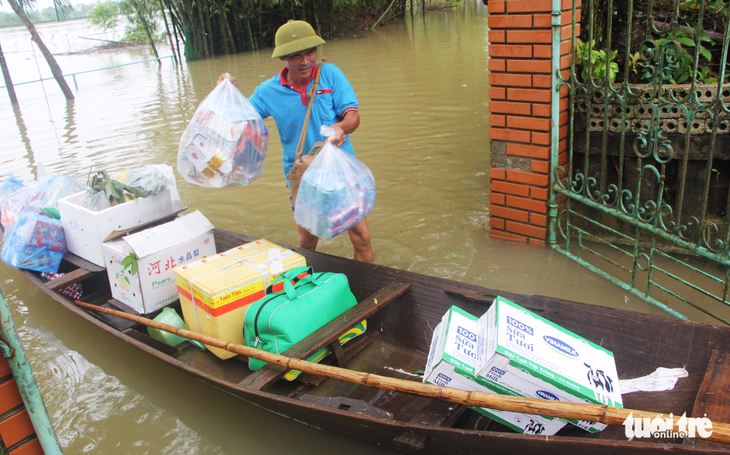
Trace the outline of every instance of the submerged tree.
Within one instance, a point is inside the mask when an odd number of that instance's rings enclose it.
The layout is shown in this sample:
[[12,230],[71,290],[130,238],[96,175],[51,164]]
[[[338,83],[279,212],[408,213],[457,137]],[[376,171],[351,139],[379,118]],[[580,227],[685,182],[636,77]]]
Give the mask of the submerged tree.
[[[25,8],[31,7],[35,4],[36,0],[7,0],[12,9],[31,34],[32,41],[36,43],[40,51],[46,60],[50,68],[54,78],[57,82],[67,100],[73,100],[74,96],[64,79],[63,74],[58,64],[50,51],[40,37],[34,26],[25,14]],[[63,12],[69,10],[71,7],[69,0],[54,0],[57,9]]]
[[5,61],[4,54],[0,45],[0,69],[2,72],[10,99],[13,105],[18,105],[17,96],[16,96],[10,75],[9,70]]
[[132,42],[138,42],[147,41],[150,46],[155,58],[159,58],[154,42],[155,42],[157,29],[157,5],[150,0],[125,0],[120,3],[120,8],[122,12],[127,18],[130,25],[126,27],[125,39]]

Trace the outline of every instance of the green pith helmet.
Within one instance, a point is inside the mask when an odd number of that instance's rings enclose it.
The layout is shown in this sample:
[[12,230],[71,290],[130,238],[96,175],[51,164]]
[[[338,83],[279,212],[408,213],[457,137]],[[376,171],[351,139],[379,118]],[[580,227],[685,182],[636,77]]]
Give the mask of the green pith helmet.
[[275,38],[275,47],[272,58],[279,58],[294,53],[313,48],[325,43],[325,41],[317,35],[309,23],[302,21],[298,21],[290,20],[278,29]]

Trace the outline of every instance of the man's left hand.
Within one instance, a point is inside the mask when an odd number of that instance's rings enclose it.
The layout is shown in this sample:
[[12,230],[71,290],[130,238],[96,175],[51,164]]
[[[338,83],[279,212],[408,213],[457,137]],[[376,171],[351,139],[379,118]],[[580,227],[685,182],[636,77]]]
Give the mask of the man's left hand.
[[345,113],[343,120],[330,126],[335,132],[334,138],[328,140],[329,142],[339,147],[347,140],[347,134],[353,133],[358,127],[360,123],[360,118],[357,110],[351,110]]
[[335,136],[328,139],[329,142],[338,147],[340,147],[347,139],[346,134],[342,128],[339,124],[335,124],[330,126],[335,132]]

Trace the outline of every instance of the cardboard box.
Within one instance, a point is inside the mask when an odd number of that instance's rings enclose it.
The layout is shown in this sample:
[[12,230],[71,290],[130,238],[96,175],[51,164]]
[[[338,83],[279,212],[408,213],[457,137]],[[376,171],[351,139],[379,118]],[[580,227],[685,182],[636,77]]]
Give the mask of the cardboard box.
[[438,373],[445,373],[451,377],[455,371],[462,376],[475,377],[479,365],[483,363],[483,358],[485,351],[485,333],[483,327],[478,326],[478,318],[453,305],[444,315],[433,334],[424,376],[424,382],[428,380],[437,385]]
[[174,213],[170,189],[166,188],[157,195],[139,198],[99,211],[93,211],[82,207],[76,204],[83,200],[85,192],[80,192],[59,200],[58,205],[69,251],[74,254],[99,266],[104,266],[104,256],[102,245],[106,238],[115,231],[127,230]]
[[[578,403],[603,404],[618,407],[623,407],[613,353],[501,297],[497,297],[489,309],[479,320],[480,329],[486,332],[486,351],[476,376],[477,382],[500,393],[529,397],[545,398]],[[570,422],[588,431],[597,432],[605,428],[605,424],[571,420]]]
[[[244,345],[243,331],[245,314],[250,304],[264,296],[266,288],[282,273],[295,267],[307,265],[304,257],[290,250],[282,248],[268,241],[261,239],[240,246],[206,259],[189,264],[174,269],[183,315],[189,330],[239,344]],[[208,346],[211,352],[224,360],[236,355],[223,349]]]
[[[435,329],[434,332],[424,375],[424,382],[462,390],[495,393],[495,391],[482,384],[475,382],[474,377],[479,363],[483,363],[486,348],[484,327],[480,325],[476,317],[454,306],[449,309]],[[565,421],[560,419],[485,408],[473,407],[473,409],[507,426],[520,433],[544,435],[553,435],[566,425]]]
[[[112,296],[142,314],[150,313],[179,299],[173,268],[216,254],[215,240],[213,235],[214,227],[198,210],[190,214],[179,217],[173,221],[107,242],[102,245],[108,276],[112,291]],[[136,274],[132,275],[130,266],[125,270],[121,263],[131,252],[137,256],[138,269]]]

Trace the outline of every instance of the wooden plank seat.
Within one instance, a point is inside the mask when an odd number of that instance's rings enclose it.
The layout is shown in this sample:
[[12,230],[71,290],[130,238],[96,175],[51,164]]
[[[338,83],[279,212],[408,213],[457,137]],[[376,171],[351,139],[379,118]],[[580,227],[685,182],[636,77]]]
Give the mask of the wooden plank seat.
[[46,282],[46,287],[53,291],[57,291],[70,285],[81,282],[94,275],[99,272],[90,271],[82,268],[79,268],[64,274],[57,278],[50,281]]
[[106,270],[105,267],[99,266],[68,251],[63,257],[63,261],[67,262],[79,268],[84,269],[90,272],[101,272]]
[[[366,332],[352,340],[343,346],[344,353],[346,359],[350,359],[371,343],[381,334],[377,331],[366,331]],[[307,373],[301,373],[296,380],[306,386],[317,386],[327,378]],[[330,365],[334,363],[333,361],[328,358],[324,358],[320,363]]]
[[[369,296],[355,306],[321,328],[283,353],[284,356],[300,359],[306,359],[325,347],[334,343],[342,349],[338,340],[340,336],[365,319],[371,316],[389,303],[402,295],[410,289],[411,284],[400,281],[395,281]],[[265,390],[286,374],[289,370],[278,365],[266,364],[259,370],[241,381],[240,385],[258,390]],[[333,348],[333,352],[337,352],[338,348]]]

